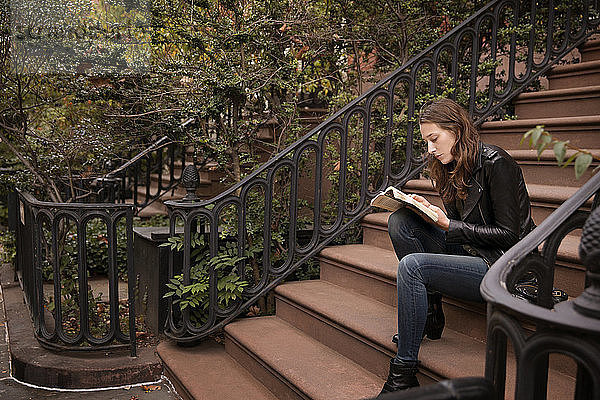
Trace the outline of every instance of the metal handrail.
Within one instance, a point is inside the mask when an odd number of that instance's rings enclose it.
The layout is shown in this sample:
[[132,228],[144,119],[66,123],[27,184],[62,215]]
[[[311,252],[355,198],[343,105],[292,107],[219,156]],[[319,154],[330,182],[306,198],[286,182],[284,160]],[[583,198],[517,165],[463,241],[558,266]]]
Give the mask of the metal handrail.
[[[247,245],[245,220],[249,213],[248,199],[253,188],[258,187],[264,191],[264,209],[262,271],[259,282],[242,294],[242,299],[225,310],[217,304],[216,271],[210,269],[210,304],[205,322],[201,324],[191,322],[189,309],[180,311],[171,300],[165,333],[180,342],[194,341],[220,329],[340,235],[369,211],[369,200],[378,191],[391,184],[401,185],[418,174],[423,164],[415,144],[414,120],[418,103],[445,90],[456,99],[462,87],[469,94],[467,107],[479,126],[489,117],[503,112],[503,107],[567,54],[582,43],[597,30],[599,20],[590,14],[590,10],[597,12],[597,1],[586,0],[581,14],[574,15],[572,7],[568,9],[562,42],[557,44],[553,35],[546,35],[541,49],[532,28],[525,44],[519,42],[514,31],[508,36],[506,60],[507,72],[504,82],[497,75],[497,68],[479,75],[479,70],[485,60],[500,61],[498,31],[511,21],[513,26],[521,24],[521,18],[545,18],[550,31],[558,29],[560,18],[551,0],[546,10],[540,10],[536,1],[497,0],[489,3],[442,38],[385,78],[237,184],[210,200],[198,202],[166,202],[171,220],[171,235],[175,236],[176,220],[183,220],[184,229],[183,264],[180,272],[171,256],[170,277],[182,272],[184,285],[190,285],[192,238],[200,229],[208,240],[210,257],[219,255],[219,220],[225,207],[233,207],[238,220],[236,239],[239,256],[243,255]],[[288,245],[282,265],[273,265],[271,259],[273,197],[276,173],[289,170],[289,204],[285,212],[289,223],[286,240]],[[297,244],[300,161],[304,154],[313,151],[315,155],[312,223],[313,233],[306,247]],[[332,134],[339,134],[339,185],[335,222],[326,226],[322,219],[322,184],[325,172],[324,163],[326,140]],[[360,165],[360,188],[356,190],[360,197],[356,205],[349,204],[346,183],[349,176],[348,162],[350,121],[357,115],[362,121],[362,151]],[[369,181],[369,147],[374,123],[385,121],[385,151],[381,178],[374,184]],[[405,160],[399,171],[393,171],[393,136],[400,133],[405,140],[402,156]],[[486,98],[481,105],[478,101],[478,77],[487,79]],[[374,105],[380,98],[385,104],[385,116],[379,116],[373,111]],[[394,106],[403,105],[406,119],[396,123]],[[523,74],[515,73],[518,54],[526,59]],[[245,276],[245,263],[240,261],[235,270],[241,277]],[[575,30],[570,24],[576,16],[578,25]],[[537,54],[544,58],[536,63]],[[203,223],[197,225],[197,218],[203,219]],[[437,70],[446,68],[446,75]]]
[[[124,203],[130,201],[135,207],[136,214],[176,188],[180,181],[182,172],[186,165],[186,159],[185,148],[182,143],[170,139],[164,136],[114,170],[95,180],[96,185],[101,187],[101,198],[106,201]],[[151,194],[152,174],[156,175],[156,191]],[[168,175],[164,177],[163,172],[164,168],[168,168]],[[141,197],[138,192],[140,187],[144,188]],[[176,175],[176,170],[181,171]],[[164,154],[166,150],[166,161]]]
[[[497,398],[504,398],[506,382],[508,339],[511,343],[517,364],[516,383],[514,398],[519,399],[544,398],[547,392],[549,371],[549,355],[555,353],[566,355],[577,363],[575,399],[599,398],[600,394],[600,349],[597,344],[600,337],[600,303],[597,296],[597,287],[587,287],[582,295],[571,301],[559,303],[553,306],[551,292],[554,279],[555,262],[560,243],[568,233],[582,228],[590,213],[584,207],[594,195],[592,209],[597,211],[600,200],[600,174],[596,174],[570,198],[548,217],[534,230],[497,260],[485,276],[481,285],[482,296],[488,302],[486,368],[485,377],[495,384]],[[526,274],[534,274],[539,281],[537,304],[532,304],[514,296],[516,282]],[[591,290],[586,299],[592,298],[594,313],[583,313],[577,306],[579,299]],[[598,274],[590,271],[592,265],[588,265],[587,277],[598,282]],[[522,320],[526,320],[535,327],[533,333],[523,328]],[[536,251],[543,242],[543,247],[540,253]],[[596,265],[598,253],[596,248]]]

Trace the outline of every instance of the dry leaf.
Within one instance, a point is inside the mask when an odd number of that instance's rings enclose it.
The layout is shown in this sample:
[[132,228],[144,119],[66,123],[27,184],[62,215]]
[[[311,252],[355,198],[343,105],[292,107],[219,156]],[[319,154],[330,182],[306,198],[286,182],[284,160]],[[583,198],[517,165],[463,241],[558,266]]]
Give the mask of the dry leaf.
[[142,385],[141,387],[145,392],[149,392],[154,391],[161,390],[161,386],[157,385]]

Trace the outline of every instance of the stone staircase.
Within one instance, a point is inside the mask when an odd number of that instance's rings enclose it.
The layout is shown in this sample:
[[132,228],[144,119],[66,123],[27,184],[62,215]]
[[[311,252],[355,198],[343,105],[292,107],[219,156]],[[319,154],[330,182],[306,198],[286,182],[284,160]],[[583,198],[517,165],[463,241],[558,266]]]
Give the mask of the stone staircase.
[[[225,327],[224,347],[209,340],[193,348],[180,347],[168,341],[162,342],[158,348],[166,373],[184,398],[205,399],[359,399],[377,396],[386,376],[389,359],[396,351],[390,339],[396,330],[396,298],[395,279],[398,260],[393,252],[387,232],[388,213],[373,213],[362,219],[363,243],[327,248],[320,253],[320,280],[289,282],[275,288],[276,314],[272,316],[239,319]],[[508,150],[523,168],[532,202],[534,219],[538,224],[570,196],[590,175],[575,181],[573,166],[563,169],[556,167],[551,151],[545,151],[539,162],[534,151],[519,143],[522,134],[536,125],[543,124],[551,133],[578,146],[600,153],[600,40],[587,43],[582,49],[582,63],[555,67],[548,76],[548,91],[522,94],[515,101],[517,120],[484,123],[481,130],[484,142],[497,144]],[[485,304],[475,304],[452,298],[444,298],[446,328],[440,341],[424,340],[419,357],[422,363],[419,379],[422,385],[445,379],[484,375],[486,326]],[[555,285],[576,297],[583,289],[584,273],[577,256],[578,236],[574,233],[563,241],[557,262]],[[575,365],[570,359],[552,354],[550,363],[548,399],[573,398]],[[420,179],[407,182],[406,190],[424,195],[436,204],[440,202],[428,180]],[[508,362],[506,398],[514,397],[514,359]]]

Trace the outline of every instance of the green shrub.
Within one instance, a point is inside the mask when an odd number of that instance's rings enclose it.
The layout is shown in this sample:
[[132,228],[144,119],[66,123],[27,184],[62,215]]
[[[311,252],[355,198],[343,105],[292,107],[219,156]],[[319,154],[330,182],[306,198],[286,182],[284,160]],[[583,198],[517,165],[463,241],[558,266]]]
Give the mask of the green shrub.
[[[195,233],[192,240],[192,251],[191,255],[192,263],[190,271],[190,284],[186,285],[183,282],[183,274],[175,275],[166,286],[171,290],[165,294],[163,298],[172,298],[174,304],[178,304],[181,311],[189,309],[191,321],[195,323],[203,324],[208,316],[208,308],[210,304],[209,293],[209,284],[210,272],[213,268],[217,276],[217,297],[218,307],[227,308],[231,302],[240,299],[244,289],[249,283],[242,279],[235,271],[237,265],[250,256],[249,252],[243,256],[239,256],[236,244],[232,242],[226,242],[220,246],[219,255],[211,258],[209,252],[209,247],[203,235]],[[183,236],[170,237],[166,243],[161,244],[162,247],[168,247],[173,251],[181,251],[183,247]]]

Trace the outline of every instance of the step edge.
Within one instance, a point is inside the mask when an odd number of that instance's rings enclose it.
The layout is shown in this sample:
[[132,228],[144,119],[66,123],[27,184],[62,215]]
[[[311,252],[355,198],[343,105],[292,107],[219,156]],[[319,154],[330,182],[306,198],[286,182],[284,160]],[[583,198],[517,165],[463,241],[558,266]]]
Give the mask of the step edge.
[[[298,387],[289,381],[281,372],[277,370],[271,365],[261,358],[253,351],[232,335],[225,331],[225,338],[242,351],[246,353],[254,362],[258,364],[282,383],[298,396],[307,400],[311,400],[311,398],[303,391]],[[234,360],[236,359],[232,357]]]

